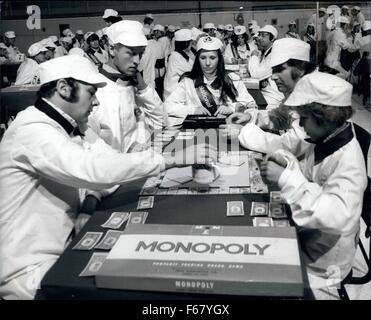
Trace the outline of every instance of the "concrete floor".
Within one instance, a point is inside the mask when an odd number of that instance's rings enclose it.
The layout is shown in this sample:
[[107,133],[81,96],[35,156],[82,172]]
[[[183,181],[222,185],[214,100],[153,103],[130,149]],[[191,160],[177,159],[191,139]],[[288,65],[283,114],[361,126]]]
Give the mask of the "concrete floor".
[[[371,133],[371,112],[366,109],[362,104],[362,98],[357,95],[353,95],[353,108],[355,109],[355,113],[352,120],[356,123],[367,130]],[[371,300],[371,282],[364,285],[347,285],[346,288],[349,296],[351,300]],[[362,257],[360,250],[357,251],[356,259],[353,270],[355,276],[360,275],[366,270],[366,266]],[[361,232],[360,236],[362,241],[365,246],[367,252],[368,252],[369,244],[370,239],[365,239],[364,235],[365,231],[365,225],[362,220],[361,228]],[[371,177],[371,147],[368,154],[368,176]],[[368,101],[366,105],[371,107],[370,101]]]

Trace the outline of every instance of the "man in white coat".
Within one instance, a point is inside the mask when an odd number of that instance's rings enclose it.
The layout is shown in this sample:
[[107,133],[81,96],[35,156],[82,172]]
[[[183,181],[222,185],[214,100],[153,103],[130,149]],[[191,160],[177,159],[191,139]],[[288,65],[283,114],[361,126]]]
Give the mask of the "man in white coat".
[[248,66],[249,72],[252,78],[259,79],[261,87],[261,91],[268,104],[267,108],[270,109],[276,108],[284,98],[283,94],[279,91],[275,83],[271,78],[272,72],[270,63],[272,46],[278,35],[277,29],[270,25],[264,25],[258,32],[258,36],[257,45],[260,52],[256,50],[252,52],[249,61]]
[[25,57],[24,56],[15,45],[16,37],[16,35],[14,31],[6,31],[4,34],[4,43],[2,43],[2,47],[6,50],[7,54],[6,56],[7,56],[6,62],[9,63],[18,63],[23,61]]
[[89,120],[91,128],[108,144],[121,152],[129,152],[140,149],[145,148],[151,133],[156,129],[161,129],[165,121],[162,101],[154,89],[146,84],[138,69],[139,63],[147,45],[147,40],[144,34],[142,25],[137,21],[126,20],[115,23],[107,29],[106,33],[109,39],[110,45],[109,53],[110,57],[109,62],[100,69],[100,73],[106,77],[107,86],[98,90],[97,95],[100,105],[92,114]]
[[176,166],[190,165],[194,163],[203,163],[207,164],[216,159],[214,150],[210,150],[204,146],[185,149],[185,154],[176,152],[175,156],[157,154],[150,150],[137,153],[127,154],[118,153],[101,140],[97,140],[94,144],[89,144],[82,135],[87,128],[88,117],[93,108],[100,105],[95,95],[97,88],[105,85],[104,79],[88,59],[74,55],[70,55],[51,60],[40,65],[41,88],[36,103],[18,114],[4,135],[0,145],[0,253],[0,299],[30,299],[34,297],[41,280],[62,253],[71,236],[80,206],[80,188],[90,188],[97,189],[110,187],[143,177],[157,174],[162,170]]
[[16,80],[15,85],[27,85],[25,84],[33,85],[37,85],[39,82],[39,64],[47,60],[45,55],[48,51],[48,49],[38,42],[31,45],[28,51],[28,57],[20,66],[17,71],[17,76]]

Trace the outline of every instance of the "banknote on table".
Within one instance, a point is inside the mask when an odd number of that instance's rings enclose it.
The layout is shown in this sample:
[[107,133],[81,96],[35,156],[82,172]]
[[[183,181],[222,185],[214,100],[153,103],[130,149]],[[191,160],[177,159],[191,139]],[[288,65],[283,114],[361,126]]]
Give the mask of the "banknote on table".
[[87,232],[80,240],[72,249],[77,250],[89,250],[93,249],[102,236],[104,234],[101,232]]
[[142,188],[140,192],[140,195],[153,195],[157,193],[158,188],[156,187],[152,187],[148,188]]
[[122,231],[112,230],[108,230],[104,237],[103,238],[95,247],[95,249],[110,250],[117,241],[118,239],[123,233]]
[[244,211],[243,201],[230,201],[228,202],[227,203],[227,216],[242,216],[245,214]]
[[144,224],[148,215],[148,212],[130,212],[129,219],[128,217],[127,225],[130,224]]
[[272,227],[273,225],[273,219],[268,217],[255,217],[253,220],[253,226],[256,227]]
[[264,202],[252,202],[251,210],[250,215],[251,216],[268,216],[268,204]]
[[123,223],[128,219],[129,215],[129,213],[127,212],[113,212],[109,218],[105,223],[101,225],[102,227],[112,229],[116,229],[120,228]]
[[289,221],[286,219],[282,219],[278,220],[273,220],[273,226],[276,227],[289,227],[290,225]]
[[270,204],[269,202],[269,217],[277,219],[283,219],[287,218],[287,217],[284,205],[283,204],[271,202]]
[[137,209],[139,210],[142,209],[148,209],[153,208],[154,202],[154,196],[148,196],[144,197],[140,197],[138,201]]
[[280,191],[274,191],[270,192],[270,202],[281,203],[285,203],[285,202],[282,197]]
[[98,272],[102,266],[108,254],[108,252],[94,252],[91,257],[88,263],[84,269],[79,275],[81,277],[96,276]]

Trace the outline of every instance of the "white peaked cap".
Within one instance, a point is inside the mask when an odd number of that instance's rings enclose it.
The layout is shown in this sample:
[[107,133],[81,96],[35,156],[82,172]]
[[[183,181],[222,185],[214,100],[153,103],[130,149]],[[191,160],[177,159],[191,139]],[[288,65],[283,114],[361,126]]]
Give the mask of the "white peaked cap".
[[218,26],[217,24],[217,29],[221,30],[225,30],[225,26],[221,24],[219,24]]
[[175,42],[176,41],[188,41],[192,40],[192,34],[191,30],[187,29],[181,29],[177,31],[176,31],[174,35]]
[[86,55],[83,49],[79,48],[71,48],[73,49],[69,50],[68,55],[77,55],[82,57],[86,57]]
[[118,16],[118,12],[116,10],[110,9],[105,9],[104,14],[102,17],[104,19],[105,19],[111,16],[115,17]]
[[151,29],[147,27],[145,27],[144,26],[143,31],[145,35],[150,35],[151,33]]
[[15,32],[13,31],[6,31],[4,34],[5,37],[10,38],[15,38],[16,36]]
[[237,35],[241,35],[245,33],[246,33],[246,28],[245,26],[237,25],[239,26],[235,26],[234,29],[234,33]]
[[206,33],[194,27],[191,30],[191,39],[195,41],[199,35],[204,34]]
[[320,10],[318,11],[321,11],[325,13],[327,13],[327,12],[326,8],[322,7],[318,9]]
[[338,19],[338,22],[341,23],[350,24],[350,22],[349,18],[344,16],[340,16]]
[[342,107],[351,106],[351,99],[353,86],[348,82],[334,75],[315,71],[301,78],[297,83],[292,93],[285,102],[285,105],[290,106],[300,106],[309,104],[315,102],[326,105]]
[[93,34],[97,34],[91,31],[90,31],[88,32],[84,35],[84,40],[87,41],[89,37],[93,35]]
[[101,75],[100,75],[96,66],[86,58],[80,56],[78,55],[72,54],[59,57],[55,58],[39,65],[40,81],[41,85],[53,81],[60,79],[67,78],[72,78],[76,80],[82,81],[97,87],[103,87],[106,85],[105,78]]
[[288,25],[296,25],[296,21],[292,20],[294,21],[290,21]]
[[62,37],[61,36],[60,41],[67,43],[70,43],[71,45],[72,41],[72,38],[70,37]]
[[248,23],[252,25],[257,25],[257,21],[256,20],[252,20]]
[[71,29],[67,28],[68,29],[63,30],[62,34],[65,36],[74,35]]
[[169,25],[168,27],[168,31],[171,32],[175,32],[175,30],[176,30],[174,25]]
[[276,39],[278,35],[278,32],[276,28],[271,25],[266,25],[261,28],[260,28],[258,32],[264,32],[271,33],[274,37],[274,39]]
[[340,8],[343,9],[349,9],[349,6],[345,5],[344,5]]
[[143,30],[143,25],[139,21],[129,20],[122,20],[108,27],[106,33],[109,39],[115,44],[119,43],[126,46],[136,47],[137,46],[147,46],[148,42]]
[[38,42],[31,45],[28,50],[28,55],[31,57],[33,57],[37,55],[41,52],[47,52],[48,50],[47,48],[43,46],[40,42]]
[[159,24],[158,24],[153,27],[153,31],[160,31],[164,32],[165,31],[164,26],[163,26]]
[[198,51],[202,49],[207,50],[217,50],[222,48],[223,46],[222,42],[217,38],[215,37],[206,36],[200,38],[197,43],[196,50]]
[[76,29],[76,34],[83,35],[84,35],[84,34],[83,30],[79,29],[77,31]]
[[227,24],[225,27],[225,30],[229,31],[233,31],[233,26],[231,24]]
[[50,38],[44,38],[46,39],[42,39],[39,43],[43,46],[47,48],[57,48],[57,47],[54,43]]
[[360,7],[358,6],[353,6],[352,9],[354,9],[358,11],[360,11]]
[[154,20],[153,15],[150,13],[148,13],[148,15],[147,13],[145,17],[149,18],[153,20]]
[[203,29],[215,29],[215,27],[214,23],[205,23],[203,27]]
[[367,31],[371,29],[371,21],[367,20],[365,20],[362,26],[363,31]]
[[310,45],[302,40],[291,38],[283,38],[276,40],[273,44],[271,54],[271,60],[270,64],[272,68],[273,67],[282,64],[286,62],[290,59],[294,59],[302,61],[309,62],[310,60]]
[[253,34],[253,36],[257,36],[260,29],[260,26],[256,25],[253,25],[251,29],[251,34]]
[[50,36],[49,38],[49,40],[50,38],[53,43],[58,41],[58,37],[54,35]]

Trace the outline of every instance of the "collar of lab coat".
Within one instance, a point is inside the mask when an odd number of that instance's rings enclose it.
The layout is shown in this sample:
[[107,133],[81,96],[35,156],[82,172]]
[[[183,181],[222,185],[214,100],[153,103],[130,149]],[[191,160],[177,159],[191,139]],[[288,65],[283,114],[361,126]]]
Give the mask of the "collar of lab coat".
[[[210,85],[213,89],[217,90],[218,89],[222,86],[222,82],[220,78],[218,76]],[[200,86],[205,84],[204,80],[204,76],[202,75],[201,75],[197,78],[196,78],[194,83],[195,87],[196,88]]]
[[55,121],[69,134],[84,136],[84,134],[80,132],[78,128],[73,126],[70,122],[66,119],[56,110],[48,103],[44,100],[40,98],[35,102],[35,107],[40,111],[44,113],[49,117]]
[[99,68],[99,72],[106,77],[112,81],[115,82],[120,79],[120,80],[125,81],[132,79],[132,77],[128,77],[127,75],[116,72],[110,72],[107,70],[115,70],[107,65],[103,65],[103,67],[101,68]]
[[[350,123],[347,123],[346,127],[341,131],[337,134],[325,142],[316,143],[314,150],[315,160],[315,164],[322,162],[326,157],[330,156],[353,139],[354,135]],[[306,142],[315,143],[310,139],[305,139]]]
[[175,50],[175,52],[179,53],[187,62],[189,61],[189,57],[184,51],[180,50]]

